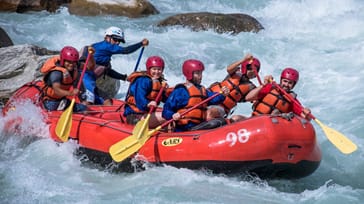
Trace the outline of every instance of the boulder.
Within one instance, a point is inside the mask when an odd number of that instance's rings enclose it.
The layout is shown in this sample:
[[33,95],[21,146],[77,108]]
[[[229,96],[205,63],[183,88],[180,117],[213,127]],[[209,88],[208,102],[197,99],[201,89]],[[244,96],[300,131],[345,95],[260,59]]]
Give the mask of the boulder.
[[256,20],[256,19],[248,15],[244,14],[224,14],[204,12],[197,13],[192,13],[178,14],[167,18],[159,22],[157,26],[172,26],[179,25],[185,27],[190,27],[194,31],[198,31],[211,29],[218,33],[228,33],[237,34],[241,32],[254,32],[256,33],[265,28]]
[[160,12],[147,0],[114,0],[104,1],[100,3],[96,0],[46,0],[48,1],[40,0],[1,0],[0,11],[15,12],[22,13],[30,11],[39,11],[46,10],[50,12],[54,12],[60,8],[60,6],[68,6],[70,13],[76,15],[84,16],[107,15],[112,15],[132,17],[142,17],[148,15],[157,14]]
[[41,74],[40,74],[39,70],[44,61],[50,57],[49,55],[54,55],[58,53],[57,51],[53,51],[33,45],[26,44],[24,45],[17,45],[8,47],[0,48],[0,56],[2,56],[0,59],[0,98],[9,98],[14,91],[21,86],[27,82],[31,81],[35,79],[40,78]]
[[144,16],[154,14],[158,14],[159,12],[149,1],[145,0],[131,0],[127,1],[123,0],[119,0],[109,1],[101,4],[94,0],[73,0],[69,6],[69,11],[71,14],[83,16],[107,15],[112,15],[132,17],[132,18]]
[[0,9],[0,11],[14,12],[23,13],[29,11],[39,11],[46,10],[50,12],[54,12],[62,5],[68,3],[72,0],[46,0],[48,1],[40,0],[1,0]]
[[0,48],[3,47],[12,46],[13,44],[12,40],[10,38],[6,32],[7,31],[3,30],[0,26]]

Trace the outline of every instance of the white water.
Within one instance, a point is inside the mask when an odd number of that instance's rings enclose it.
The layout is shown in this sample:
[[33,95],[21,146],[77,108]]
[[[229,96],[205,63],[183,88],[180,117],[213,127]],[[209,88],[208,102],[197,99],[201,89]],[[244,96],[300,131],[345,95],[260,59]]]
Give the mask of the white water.
[[[167,167],[150,168],[145,171],[133,174],[113,174],[84,166],[73,154],[76,145],[69,143],[58,146],[49,139],[36,140],[27,136],[34,134],[47,138],[47,128],[36,115],[38,110],[28,104],[24,104],[24,110],[18,108],[13,117],[20,115],[28,119],[20,133],[14,136],[4,133],[3,121],[10,118],[0,118],[0,200],[5,203],[217,203],[361,203],[364,198],[364,175],[363,132],[364,98],[363,87],[364,72],[362,68],[364,61],[364,3],[359,0],[332,1],[284,0],[269,1],[237,0],[230,1],[216,0],[211,1],[195,0],[181,1],[155,0],[152,2],[162,14],[138,19],[111,16],[97,17],[82,17],[70,15],[66,8],[55,14],[45,12],[24,14],[0,13],[0,26],[7,31],[15,44],[33,44],[59,51],[64,45],[71,45],[77,48],[102,40],[103,30],[113,25],[122,27],[125,31],[127,43],[134,43],[146,37],[150,40],[150,45],[146,48],[139,68],[143,70],[146,58],[151,55],[160,55],[166,60],[166,68],[165,73],[169,83],[173,85],[183,81],[181,74],[181,65],[187,58],[197,58],[205,63],[206,69],[202,83],[206,85],[224,78],[226,66],[249,52],[259,58],[262,64],[261,76],[272,73],[277,80],[282,69],[289,66],[296,68],[300,71],[300,81],[295,88],[301,102],[312,109],[313,114],[325,124],[341,132],[357,144],[359,149],[354,154],[342,155],[326,138],[320,127],[315,124],[317,135],[323,154],[323,159],[318,170],[306,178],[291,181],[283,180],[263,181],[257,180],[247,181],[237,177],[227,177],[223,175],[211,175],[205,172]],[[179,27],[161,28],[155,26],[157,22],[172,14],[197,11],[206,11],[224,13],[245,13],[256,17],[266,29],[259,33],[242,33],[238,35],[218,34],[212,31],[200,32],[192,32],[188,29]],[[139,51],[132,54],[113,57],[113,66],[122,73],[132,73]],[[240,104],[235,112],[248,115],[250,110],[250,104]],[[123,98],[128,83],[123,83],[118,96]]]

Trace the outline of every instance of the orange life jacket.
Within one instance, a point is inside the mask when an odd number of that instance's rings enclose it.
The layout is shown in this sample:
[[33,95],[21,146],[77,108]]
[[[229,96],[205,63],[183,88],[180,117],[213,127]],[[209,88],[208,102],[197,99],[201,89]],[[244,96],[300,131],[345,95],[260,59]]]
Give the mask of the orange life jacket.
[[228,96],[226,96],[224,101],[220,104],[219,105],[223,107],[225,111],[225,113],[229,113],[232,108],[236,106],[238,102],[245,102],[245,97],[251,90],[255,88],[255,86],[253,83],[237,74],[233,74],[235,75],[229,76],[221,82],[217,82],[213,84],[209,87],[210,90],[214,92],[220,92],[222,87],[225,86],[229,88],[230,92]]
[[[151,101],[155,100],[164,82],[163,83],[163,79],[151,79],[153,78],[149,75],[148,75],[146,71],[138,71],[140,72],[135,72],[128,76],[127,81],[129,81],[131,85],[138,77],[145,76],[152,80],[152,88],[151,92],[147,95],[147,99],[150,101]],[[136,105],[136,101],[134,95],[132,95],[129,91],[126,101],[129,106],[134,112],[139,113],[145,113],[145,111],[140,110]]]
[[40,70],[41,73],[44,74],[43,81],[42,79],[43,84],[41,85],[43,89],[43,100],[49,99],[54,100],[58,100],[64,97],[56,95],[54,90],[51,85],[47,85],[46,81],[49,76],[50,72],[57,70],[58,71],[62,71],[63,75],[61,83],[61,89],[66,90],[70,90],[73,86],[73,82],[77,79],[78,73],[77,68],[74,69],[72,74],[65,68],[58,65],[60,61],[60,60],[59,56],[55,56],[47,60]]
[[[196,86],[191,83],[183,83],[185,84],[180,84],[184,86],[185,86],[189,94],[189,99],[187,105],[183,108],[177,111],[180,113],[180,114],[207,98],[206,88],[202,86],[199,90]],[[198,124],[202,122],[206,119],[206,112],[207,106],[206,102],[183,116],[177,122],[178,125],[185,125],[189,123],[187,122],[194,122],[192,123]]]
[[[272,88],[270,92],[260,100],[256,102],[253,106],[253,111],[252,115],[254,116],[262,114],[270,114],[275,110],[281,111],[279,112],[281,113],[287,113],[291,111],[293,107],[292,104],[288,98],[280,93],[278,89],[274,88]],[[289,92],[295,99],[297,95],[293,92]]]

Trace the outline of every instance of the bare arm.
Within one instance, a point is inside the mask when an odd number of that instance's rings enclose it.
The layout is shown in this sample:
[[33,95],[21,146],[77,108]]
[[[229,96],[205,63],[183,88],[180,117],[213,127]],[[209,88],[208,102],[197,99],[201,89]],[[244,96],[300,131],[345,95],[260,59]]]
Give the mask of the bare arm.
[[264,77],[264,80],[263,85],[261,85],[255,88],[248,93],[245,98],[246,101],[251,101],[256,100],[258,99],[258,95],[261,90],[264,86],[272,81],[273,81],[273,77],[270,75],[268,75]]
[[261,90],[264,87],[261,85],[257,87],[252,90],[246,95],[245,100],[248,101],[253,101],[258,99],[258,95]]
[[244,58],[241,59],[231,64],[227,67],[227,71],[229,75],[231,75],[236,72],[239,68],[239,65],[246,60],[252,58],[253,56],[249,53],[245,55]]
[[93,56],[91,56],[90,56],[87,67],[89,70],[94,70],[94,69],[96,65],[95,59],[94,56],[95,50],[92,46],[88,46],[88,51],[90,55],[91,55]]
[[52,88],[54,89],[56,95],[60,96],[61,97],[76,95],[78,93],[78,89],[73,89],[72,91],[68,90],[65,90],[61,88],[61,84],[57,82],[56,82],[52,84]]

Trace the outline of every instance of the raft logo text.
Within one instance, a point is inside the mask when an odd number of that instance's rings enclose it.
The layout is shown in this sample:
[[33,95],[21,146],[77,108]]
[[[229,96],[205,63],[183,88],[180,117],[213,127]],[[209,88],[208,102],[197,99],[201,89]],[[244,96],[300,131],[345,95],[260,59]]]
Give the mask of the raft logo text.
[[179,137],[171,137],[173,138],[169,138],[162,141],[162,145],[165,146],[175,146],[181,143],[182,143],[183,139]]
[[231,132],[227,133],[226,137],[226,141],[230,143],[230,147],[234,146],[237,142],[242,143],[247,143],[249,139],[251,133],[249,132],[245,129],[240,129],[236,132]]

